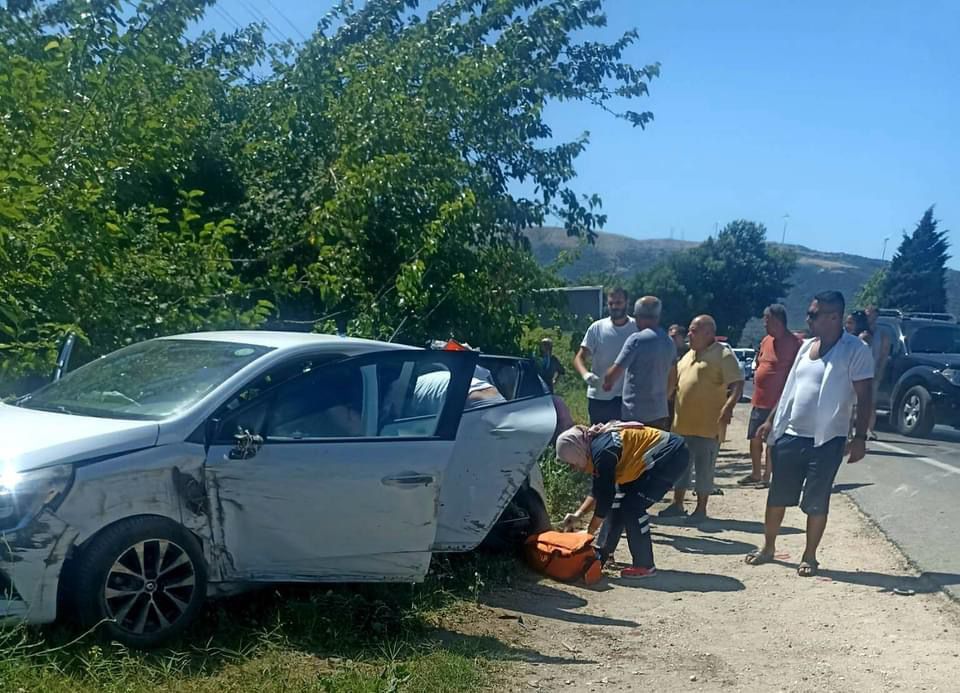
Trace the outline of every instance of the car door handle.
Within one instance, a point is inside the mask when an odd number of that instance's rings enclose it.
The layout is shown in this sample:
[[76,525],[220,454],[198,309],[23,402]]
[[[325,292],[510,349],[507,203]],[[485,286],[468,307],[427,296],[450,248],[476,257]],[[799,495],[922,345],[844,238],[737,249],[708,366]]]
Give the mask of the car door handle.
[[427,474],[405,473],[382,478],[382,483],[385,485],[406,487],[419,486],[425,486],[435,482],[435,477]]

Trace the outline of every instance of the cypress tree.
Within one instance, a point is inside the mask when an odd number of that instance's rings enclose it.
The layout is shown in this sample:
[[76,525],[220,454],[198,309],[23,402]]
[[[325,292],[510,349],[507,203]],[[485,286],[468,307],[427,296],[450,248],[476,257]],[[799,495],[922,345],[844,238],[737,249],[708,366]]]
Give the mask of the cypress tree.
[[882,293],[888,306],[906,311],[929,312],[946,312],[946,289],[945,285],[946,263],[949,258],[947,231],[937,231],[938,220],[933,219],[933,206],[926,211],[911,236],[904,233],[903,239],[887,270]]

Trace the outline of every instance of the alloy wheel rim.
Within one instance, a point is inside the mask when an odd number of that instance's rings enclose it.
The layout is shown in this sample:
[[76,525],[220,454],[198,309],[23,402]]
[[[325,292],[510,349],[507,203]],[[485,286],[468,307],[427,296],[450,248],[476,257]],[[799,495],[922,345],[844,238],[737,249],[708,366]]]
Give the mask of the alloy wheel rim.
[[919,419],[920,407],[920,401],[918,395],[912,395],[904,402],[904,420],[907,425],[912,428],[916,424]]
[[107,573],[103,593],[107,615],[118,627],[137,635],[148,635],[168,629],[183,616],[193,599],[196,588],[196,569],[190,557],[182,547],[169,540],[151,539],[136,543],[122,552]]

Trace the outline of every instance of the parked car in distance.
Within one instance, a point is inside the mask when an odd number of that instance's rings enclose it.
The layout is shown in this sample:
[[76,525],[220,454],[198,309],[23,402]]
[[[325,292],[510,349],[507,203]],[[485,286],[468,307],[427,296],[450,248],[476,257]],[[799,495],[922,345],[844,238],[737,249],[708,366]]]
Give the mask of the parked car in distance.
[[311,334],[270,332],[210,332],[157,339],[130,346],[85,365],[9,405],[0,405],[0,433],[5,443],[0,459],[0,619],[38,624],[54,621],[66,603],[86,627],[103,622],[104,635],[133,647],[153,647],[185,629],[208,597],[235,593],[259,584],[290,582],[415,582],[424,578],[434,552],[471,551],[500,529],[500,539],[542,530],[546,515],[537,459],[554,434],[556,415],[553,400],[530,361]]
[[742,366],[743,373],[746,380],[749,380],[753,378],[754,370],[754,366],[756,354],[754,349],[750,348],[734,348],[733,350]]
[[925,314],[921,317],[883,309],[878,320],[878,328],[890,338],[891,350],[884,371],[877,375],[880,379],[876,405],[878,411],[889,415],[890,423],[899,433],[909,436],[926,436],[938,423],[960,429],[960,327],[952,316],[941,314]]

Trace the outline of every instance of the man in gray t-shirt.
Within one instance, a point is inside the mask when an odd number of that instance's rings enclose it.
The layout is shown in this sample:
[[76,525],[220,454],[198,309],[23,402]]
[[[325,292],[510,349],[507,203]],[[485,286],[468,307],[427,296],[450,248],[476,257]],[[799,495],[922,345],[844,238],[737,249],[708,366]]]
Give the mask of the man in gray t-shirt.
[[621,419],[627,421],[638,421],[663,430],[669,430],[670,426],[668,403],[668,384],[671,372],[675,369],[676,347],[673,341],[659,325],[662,305],[658,297],[646,296],[637,301],[635,307],[635,320],[638,332],[627,338],[619,355],[605,375],[604,388],[612,388],[618,379],[623,377],[623,397]]

